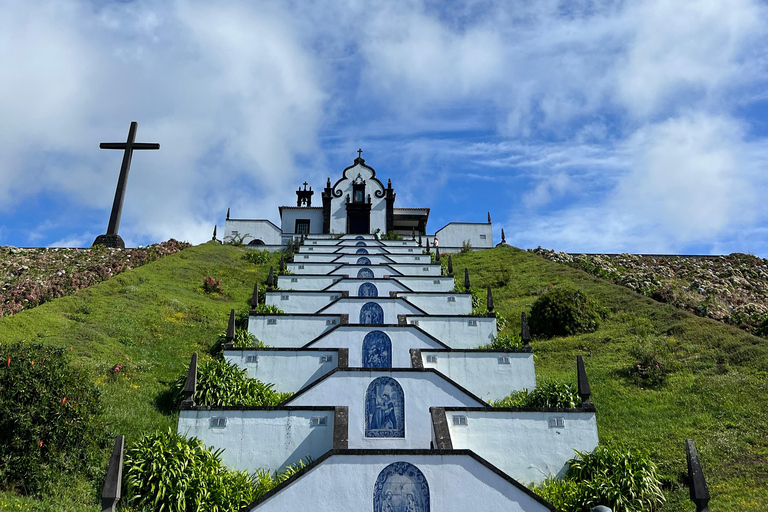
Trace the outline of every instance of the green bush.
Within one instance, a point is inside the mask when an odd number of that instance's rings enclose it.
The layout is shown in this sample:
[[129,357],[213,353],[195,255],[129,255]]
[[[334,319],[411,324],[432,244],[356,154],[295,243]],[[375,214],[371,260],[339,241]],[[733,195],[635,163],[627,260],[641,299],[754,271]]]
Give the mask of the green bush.
[[[247,378],[247,371],[222,359],[214,359],[198,364],[197,385],[194,401],[199,406],[272,406],[277,405],[291,396],[291,393],[281,393],[273,390],[273,384],[267,384],[255,379]],[[172,383],[172,392],[175,404],[180,404],[187,371]]]
[[207,294],[223,294],[224,290],[221,284],[220,280],[214,278],[210,276],[204,278],[202,287],[203,291]]
[[393,231],[389,231],[385,235],[381,236],[382,240],[403,240],[403,235],[397,232]]
[[258,314],[285,314],[285,312],[276,306],[272,305],[265,304],[259,303],[254,311]]
[[470,241],[465,239],[462,243],[462,248],[459,253],[468,253],[472,251],[472,246]]
[[164,432],[150,433],[139,439],[137,443],[126,451],[124,459],[124,480],[127,490],[126,503],[137,510],[179,512],[206,510],[215,512],[238,510],[256,499],[257,487],[246,471],[228,471],[221,460],[222,450],[208,450],[198,438],[187,438],[170,430]]
[[504,351],[513,351],[523,349],[523,344],[520,335],[516,334],[512,334],[504,333],[506,334],[501,334],[493,339],[493,341],[489,344],[478,347],[480,349],[488,349]]
[[567,383],[548,380],[543,380],[532,392],[527,389],[515,391],[507,397],[494,401],[491,405],[495,407],[543,408],[570,409],[575,408],[581,405],[581,399],[575,386]]
[[[235,327],[235,335],[232,341],[234,348],[258,348],[266,346],[245,328]],[[222,345],[227,342],[227,334],[224,332],[219,334],[215,343],[210,351],[211,355],[218,356],[222,353]]]
[[71,367],[63,349],[20,343],[0,347],[0,482],[0,487],[14,489],[26,495],[39,493],[53,476],[63,472],[82,471],[93,479],[101,470],[102,459],[109,440],[100,419],[102,409],[97,390],[86,373]]
[[261,251],[249,250],[241,257],[247,261],[256,264],[263,264],[267,263],[271,261],[274,254],[268,251]]
[[637,336],[635,345],[630,348],[630,352],[637,362],[629,370],[630,375],[634,380],[635,384],[643,388],[656,388],[661,386],[665,383],[667,375],[672,371],[674,364],[670,362],[671,347],[676,341],[673,337],[659,336]]
[[532,334],[545,337],[560,336],[568,336],[581,333],[587,333],[596,331],[605,315],[603,308],[593,299],[581,291],[565,287],[556,287],[539,297],[532,306],[529,318],[529,325]]
[[564,479],[549,478],[542,485],[533,487],[534,492],[549,501],[561,512],[585,512],[598,505],[608,506],[615,512],[651,512],[658,509],[665,501],[657,471],[657,467],[646,454],[619,445],[614,447],[599,446],[591,453],[576,452],[578,457],[568,461],[569,468]]

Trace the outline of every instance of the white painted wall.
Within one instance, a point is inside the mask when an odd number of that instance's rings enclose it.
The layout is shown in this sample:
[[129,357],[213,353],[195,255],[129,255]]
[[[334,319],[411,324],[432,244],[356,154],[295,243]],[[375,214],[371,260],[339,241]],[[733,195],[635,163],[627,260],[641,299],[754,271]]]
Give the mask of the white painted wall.
[[306,252],[301,252],[294,255],[294,263],[326,263],[331,262],[338,259],[340,255],[332,253],[314,253],[311,251],[304,251]]
[[439,248],[462,247],[464,241],[469,241],[473,248],[493,248],[492,224],[488,223],[450,223],[437,231],[434,235],[438,238]]
[[[499,352],[469,352],[427,351],[421,353],[423,367],[428,368],[433,368],[486,401],[490,401],[507,397],[513,390],[532,389],[536,388],[536,382],[533,353]],[[436,357],[437,362],[428,362],[428,355]],[[505,357],[510,363],[500,362],[500,357]]]
[[470,294],[460,293],[414,293],[398,293],[397,297],[404,299],[430,314],[441,315],[464,315],[472,313],[472,298]]
[[[269,347],[299,348],[314,339],[327,330],[332,328],[340,323],[340,317],[336,315],[298,315],[249,315],[248,331]],[[270,318],[274,320],[274,324],[269,323]]]
[[379,190],[383,192],[384,188],[377,181],[373,180],[374,172],[366,166],[358,164],[346,170],[342,178],[334,187],[334,196],[339,190],[342,194],[340,198],[333,197],[331,203],[331,232],[336,233],[347,233],[346,200],[348,194],[352,200],[353,192],[352,183],[359,174],[366,183],[365,196],[371,195],[370,229],[372,234],[378,227],[382,232],[386,232],[386,206],[385,199],[376,197],[375,191]]
[[348,264],[356,264],[359,258],[364,257],[368,258],[371,262],[372,265],[383,265],[393,263],[393,261],[390,257],[383,254],[359,254],[361,255],[353,254],[342,254],[337,256],[334,262]]
[[400,299],[386,298],[351,297],[349,298],[343,298],[329,305],[322,313],[332,315],[345,314],[349,314],[349,322],[355,324],[359,323],[359,319],[360,311],[364,304],[371,302],[375,302],[382,308],[384,317],[384,324],[397,324],[398,320],[397,315],[415,315],[422,314],[413,306]]
[[428,260],[424,265],[416,264],[391,264],[389,266],[397,271],[402,275],[409,276],[440,276],[442,271],[440,264],[430,264]]
[[[575,456],[574,450],[591,451],[599,444],[594,412],[513,412],[492,411],[445,411],[454,449],[470,449],[521,482],[542,482],[549,475],[564,476],[566,461]],[[564,417],[564,428],[549,427],[549,418]],[[467,425],[454,425],[453,415],[467,415]]]
[[[406,322],[415,324],[450,347],[456,349],[476,348],[490,343],[497,336],[496,319],[484,317],[466,317],[458,316],[454,317],[440,316],[420,316],[418,317],[408,317]],[[477,325],[470,325],[474,321]]]
[[252,220],[230,219],[225,221],[224,233],[222,239],[226,239],[232,235],[235,230],[238,236],[248,235],[243,240],[245,244],[249,243],[252,239],[260,239],[267,245],[280,245],[282,242],[281,237],[282,231],[275,225],[267,220]]
[[340,268],[340,265],[332,263],[315,263],[294,262],[286,264],[286,269],[292,274],[301,274],[324,275],[331,273]]
[[434,512],[471,512],[475,511],[536,512],[548,512],[549,507],[494,472],[467,454],[443,455],[414,455],[406,454],[358,455],[345,453],[330,457],[260,504],[255,510],[267,512],[293,510],[372,511],[374,487],[381,471],[392,463],[402,461],[411,463],[418,468],[426,480],[429,488],[430,510]]
[[299,208],[287,207],[282,208],[281,228],[284,233],[295,233],[296,226],[295,221],[298,219],[306,219],[310,221],[310,233],[322,233],[323,229],[323,220],[322,207],[303,207]]
[[[334,410],[318,411],[254,410],[180,410],[177,432],[184,435],[201,439],[207,447],[223,448],[222,460],[231,469],[254,471],[259,468],[266,468],[273,472],[282,470],[288,465],[296,463],[301,459],[305,460],[308,455],[314,459],[318,458],[333,447]],[[211,417],[227,417],[227,427],[211,427]],[[327,426],[311,426],[311,417],[326,416]]]
[[430,292],[450,292],[454,290],[455,283],[453,277],[430,276],[426,277],[418,276],[399,276],[391,278],[401,283],[414,292],[419,292],[423,291]]
[[[289,400],[286,405],[301,406],[329,405],[349,407],[349,448],[388,449],[428,449],[430,446],[432,427],[429,407],[471,406],[481,406],[485,404],[474,399],[434,372],[408,372],[395,370],[385,371],[349,371],[339,370]],[[403,389],[405,400],[405,438],[365,438],[365,393],[370,383],[379,376],[389,376],[395,379]]]
[[278,287],[282,290],[313,290],[317,291],[322,290],[330,286],[336,281],[340,279],[340,277],[330,277],[322,275],[317,276],[313,275],[300,275],[278,275]]
[[375,278],[384,278],[385,276],[400,275],[400,272],[388,265],[341,265],[330,273],[336,275],[346,275],[352,278],[356,278],[360,269],[365,268],[369,268],[373,273]]
[[391,291],[402,292],[409,291],[406,286],[392,279],[345,279],[329,287],[329,291],[345,291],[349,292],[350,296],[358,296],[359,289],[360,285],[367,282],[375,285],[378,292],[378,296],[388,297]]
[[281,291],[266,292],[265,297],[265,303],[269,305],[273,305],[290,314],[307,314],[314,313],[327,306],[332,302],[337,300],[342,296],[341,292],[319,291],[301,291],[279,290]]
[[[404,264],[425,263],[431,263],[431,256],[428,254],[421,254],[417,252],[414,254],[393,254],[389,257],[396,263]],[[418,251],[418,248],[414,250]]]
[[392,343],[392,362],[393,368],[411,368],[410,348],[434,349],[443,348],[440,344],[423,332],[416,328],[407,326],[399,327],[382,327],[351,325],[346,325],[329,332],[307,346],[314,348],[347,348],[349,352],[348,367],[362,367],[362,346],[365,335],[372,331],[381,331],[388,335]]
[[[274,350],[244,349],[242,350],[224,350],[224,357],[227,362],[235,364],[241,368],[247,370],[249,378],[254,378],[266,383],[274,384],[274,390],[281,392],[290,392],[294,393],[332,370],[338,366],[338,350]],[[330,357],[330,361],[323,362],[323,356]],[[256,361],[249,361],[249,356],[256,357]]]

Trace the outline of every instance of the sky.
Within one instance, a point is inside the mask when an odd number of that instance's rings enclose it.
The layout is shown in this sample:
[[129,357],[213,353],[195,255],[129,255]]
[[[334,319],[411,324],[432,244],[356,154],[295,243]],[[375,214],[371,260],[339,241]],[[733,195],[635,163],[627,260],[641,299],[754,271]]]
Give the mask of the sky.
[[503,227],[508,243],[523,248],[545,247],[562,251],[708,254],[749,253],[768,258],[768,3],[756,0],[505,0],[495,1],[341,0],[337,1],[61,0],[3,0],[0,4],[0,246],[87,246],[106,230],[123,153],[99,149],[99,142],[125,142],[130,121],[138,121],[137,142],[160,142],[161,150],[134,152],[119,233],[131,247],[174,238],[198,244],[210,239],[214,224],[221,234],[227,207],[235,218],[279,219],[277,206],[296,204],[295,189],[306,180],[319,193],[329,176],[335,181],[363,148],[363,157],[381,179],[391,178],[397,197],[395,207],[430,207],[429,233],[452,221],[483,222],[490,211],[497,243]]

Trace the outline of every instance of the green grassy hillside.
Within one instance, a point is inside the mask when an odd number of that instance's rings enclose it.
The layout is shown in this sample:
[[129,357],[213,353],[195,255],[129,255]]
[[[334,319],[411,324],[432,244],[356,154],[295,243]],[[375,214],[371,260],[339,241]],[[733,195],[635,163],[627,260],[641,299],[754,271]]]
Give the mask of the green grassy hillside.
[[[575,357],[584,354],[596,408],[601,442],[621,442],[650,451],[666,479],[668,502],[665,511],[695,511],[682,481],[685,470],[684,439],[696,440],[713,497],[710,508],[718,511],[763,510],[768,498],[768,400],[768,342],[735,328],[681,311],[568,267],[516,249],[508,247],[453,256],[454,268],[463,285],[463,267],[469,268],[473,287],[492,285],[497,310],[509,319],[509,332],[519,331],[520,311],[528,311],[536,297],[554,285],[570,284],[588,293],[612,312],[599,330],[595,333],[533,342],[538,377],[575,381]],[[270,263],[257,266],[242,260],[243,249],[207,244],[182,251],[78,293],[0,320],[0,344],[24,340],[68,348],[74,364],[86,368],[101,391],[105,407],[105,418],[112,432],[125,434],[128,445],[143,432],[176,426],[176,414],[165,410],[161,399],[170,382],[181,373],[193,350],[205,354],[225,326],[230,307],[242,310],[256,280],[264,280]],[[36,500],[0,493],[0,510],[98,510],[97,499],[101,484],[73,476],[63,480],[59,493]],[[631,374],[641,351],[657,353],[670,371],[665,383],[656,389],[641,389]],[[225,292],[222,296],[206,295],[199,290],[205,275],[221,279]],[[125,365],[116,375],[112,370],[117,364]]]

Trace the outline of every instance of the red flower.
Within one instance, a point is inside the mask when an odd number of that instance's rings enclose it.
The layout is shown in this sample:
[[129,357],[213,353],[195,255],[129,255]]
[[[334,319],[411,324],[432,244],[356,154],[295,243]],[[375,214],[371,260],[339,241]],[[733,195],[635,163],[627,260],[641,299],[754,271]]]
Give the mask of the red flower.
[[31,361],[31,365],[34,365],[34,361]]
[[66,401],[66,397],[63,397],[61,401],[61,404],[64,404]]
[[43,445],[43,441],[39,441],[38,445],[40,446],[38,447],[42,447]]
[[73,347],[70,347],[70,351],[74,350],[73,349]]
[[11,359],[10,356],[7,360],[7,366],[10,366]]

